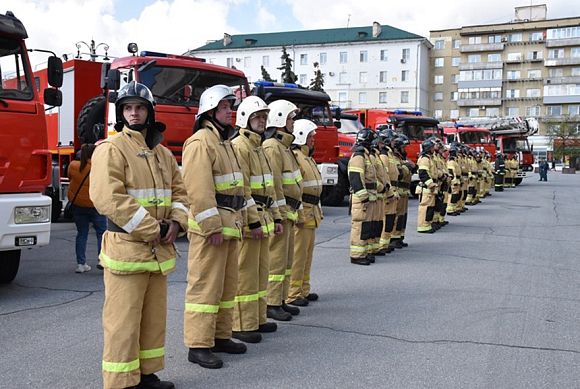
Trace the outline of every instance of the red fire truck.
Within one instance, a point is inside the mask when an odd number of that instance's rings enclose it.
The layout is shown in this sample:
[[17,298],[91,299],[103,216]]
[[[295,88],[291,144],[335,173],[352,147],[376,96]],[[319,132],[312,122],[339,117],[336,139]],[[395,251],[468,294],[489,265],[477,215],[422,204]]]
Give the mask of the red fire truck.
[[496,146],[491,133],[489,129],[485,128],[476,127],[472,125],[466,125],[460,122],[443,122],[439,124],[443,132],[444,143],[449,144],[453,142],[460,142],[478,150],[484,150],[490,153],[492,157],[492,160],[495,160]]
[[[44,106],[34,82],[26,46],[24,40],[28,37],[24,25],[10,12],[0,15],[0,119],[1,126],[0,137],[0,283],[7,283],[13,280],[18,271],[22,248],[48,245],[50,236],[51,199],[42,194],[50,182],[50,165],[51,161],[48,145]],[[62,62],[54,56],[48,60],[47,80],[52,86],[59,87],[62,82]],[[62,98],[59,89],[47,88],[44,92],[44,103],[55,106],[61,102]]]
[[[128,48],[133,55],[116,59],[111,63],[104,63],[75,59],[64,62],[63,103],[61,107],[48,112],[47,116],[49,145],[52,155],[52,183],[46,193],[53,199],[53,221],[59,216],[68,188],[67,167],[82,143],[92,143],[116,132],[113,127],[116,122],[114,104],[117,89],[131,81],[135,80],[148,86],[152,91],[156,100],[156,119],[166,124],[167,129],[164,133],[163,144],[169,148],[180,163],[183,143],[191,134],[201,94],[207,87],[217,84],[224,84],[233,88],[240,99],[249,94],[249,87],[244,72],[233,69],[207,63],[201,58],[143,51],[138,56],[136,44],[130,44]],[[46,87],[46,70],[41,70],[35,73],[42,88]]]

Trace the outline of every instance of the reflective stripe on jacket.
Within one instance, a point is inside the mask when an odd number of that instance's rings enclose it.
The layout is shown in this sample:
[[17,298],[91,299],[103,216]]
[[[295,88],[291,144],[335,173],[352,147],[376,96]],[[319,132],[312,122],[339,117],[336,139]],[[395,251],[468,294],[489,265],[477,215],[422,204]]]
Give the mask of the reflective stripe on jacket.
[[[302,145],[302,146],[293,150],[300,167],[301,174],[303,178],[303,195],[314,196],[320,198],[322,191],[322,178],[315,161],[309,154],[309,149],[307,145]],[[304,228],[318,228],[320,225],[323,217],[320,202],[317,204],[312,204],[306,201],[302,201],[303,207],[301,211],[301,219],[304,223]]]
[[354,151],[349,161],[347,170],[352,193],[352,203],[358,202],[376,201],[376,185],[377,181],[375,168],[370,159],[368,151],[363,146],[355,146]]

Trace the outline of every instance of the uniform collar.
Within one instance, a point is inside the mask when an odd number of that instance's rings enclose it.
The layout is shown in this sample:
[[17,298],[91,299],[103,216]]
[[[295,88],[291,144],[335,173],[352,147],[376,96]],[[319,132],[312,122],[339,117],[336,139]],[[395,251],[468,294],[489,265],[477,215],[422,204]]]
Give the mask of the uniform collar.
[[297,148],[307,157],[311,156],[310,155],[310,147],[309,149],[308,145],[302,145]]
[[290,147],[295,138],[294,135],[281,131],[277,130],[275,134],[274,133],[274,138],[275,138],[287,147]]
[[244,136],[246,138],[255,146],[260,146],[262,142],[262,138],[263,139],[261,135],[250,130],[246,128],[243,128],[239,130],[240,135]]

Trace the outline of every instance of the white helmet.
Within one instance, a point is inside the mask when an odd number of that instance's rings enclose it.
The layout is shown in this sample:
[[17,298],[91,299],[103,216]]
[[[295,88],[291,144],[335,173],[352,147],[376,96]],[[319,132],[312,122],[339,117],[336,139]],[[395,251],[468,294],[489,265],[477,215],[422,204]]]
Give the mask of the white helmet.
[[236,98],[232,91],[230,87],[223,85],[214,85],[203,92],[200,98],[200,102],[198,111],[196,119],[197,117],[198,119],[200,115],[213,109],[217,107],[220,101],[224,99],[231,100],[234,102]]
[[289,116],[294,117],[298,110],[297,106],[290,102],[285,100],[276,100],[268,105],[270,110],[267,123],[267,128],[273,127],[280,128],[284,128],[286,125],[286,121]]
[[236,117],[236,126],[243,128],[247,128],[249,119],[251,115],[257,112],[263,112],[268,113],[269,109],[268,105],[260,98],[256,96],[249,96],[242,101],[238,107]]
[[295,137],[293,144],[298,145],[305,145],[308,135],[312,132],[316,133],[317,125],[313,122],[309,120],[305,119],[300,119],[295,121],[293,134]]

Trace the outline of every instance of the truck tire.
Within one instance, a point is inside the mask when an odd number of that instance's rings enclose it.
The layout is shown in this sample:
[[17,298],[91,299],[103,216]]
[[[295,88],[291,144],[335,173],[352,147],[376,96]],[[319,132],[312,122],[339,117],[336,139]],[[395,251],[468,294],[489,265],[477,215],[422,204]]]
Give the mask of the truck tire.
[[519,178],[515,178],[514,180],[514,184],[517,186],[521,184],[523,179],[521,177]]
[[106,98],[100,95],[92,98],[87,101],[79,113],[78,119],[77,132],[79,139],[82,143],[95,143],[100,139],[105,139],[105,124]]
[[0,251],[0,284],[6,284],[12,282],[18,272],[21,254],[21,250],[11,250],[7,251]]
[[321,201],[322,205],[329,206],[342,206],[344,202],[345,192],[343,187],[339,184],[332,186],[324,186],[322,192],[321,197]]

